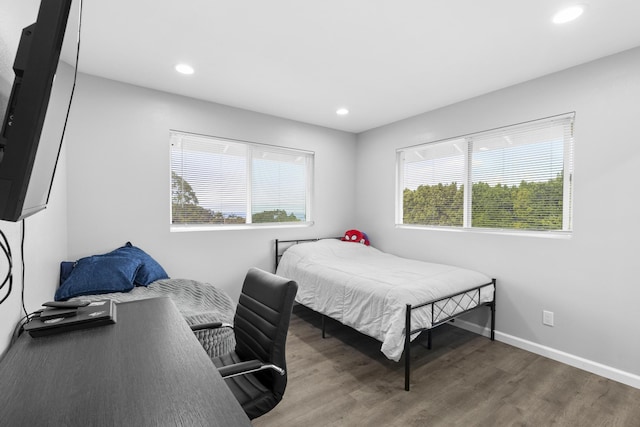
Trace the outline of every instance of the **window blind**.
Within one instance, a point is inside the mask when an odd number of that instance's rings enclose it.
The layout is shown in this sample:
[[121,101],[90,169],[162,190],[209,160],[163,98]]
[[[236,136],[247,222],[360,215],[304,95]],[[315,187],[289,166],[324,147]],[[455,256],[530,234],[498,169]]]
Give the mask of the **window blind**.
[[450,226],[463,226],[463,195],[465,179],[465,170],[467,143],[465,139],[458,139],[416,147],[412,149],[401,151],[401,161],[403,165],[403,223],[408,224],[420,224]]
[[573,131],[574,113],[570,113],[455,138],[401,149],[397,151],[399,197],[397,203],[397,223],[455,227],[549,231],[571,231],[573,168]]
[[313,159],[314,153],[260,144],[172,131],[170,136],[171,182],[171,223],[187,225],[217,225],[295,222],[310,222],[310,199]]

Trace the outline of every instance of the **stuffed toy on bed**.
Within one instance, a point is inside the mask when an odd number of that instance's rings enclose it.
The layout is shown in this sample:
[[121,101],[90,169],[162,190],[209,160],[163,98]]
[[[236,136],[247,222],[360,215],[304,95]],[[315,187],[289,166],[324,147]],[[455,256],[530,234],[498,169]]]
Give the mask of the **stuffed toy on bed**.
[[345,232],[345,233],[341,240],[346,241],[364,244],[364,245],[369,246],[370,244],[369,240],[366,234],[356,229],[352,229]]

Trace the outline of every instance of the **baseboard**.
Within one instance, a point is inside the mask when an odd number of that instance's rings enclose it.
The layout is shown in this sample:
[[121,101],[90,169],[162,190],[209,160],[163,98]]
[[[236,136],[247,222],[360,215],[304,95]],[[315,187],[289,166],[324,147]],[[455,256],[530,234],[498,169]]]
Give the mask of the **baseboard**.
[[[513,346],[586,371],[633,387],[640,390],[640,376],[627,372],[596,362],[555,349],[497,331],[495,331],[495,339],[499,341]],[[469,331],[490,337],[490,329],[461,319],[456,319],[453,325]]]

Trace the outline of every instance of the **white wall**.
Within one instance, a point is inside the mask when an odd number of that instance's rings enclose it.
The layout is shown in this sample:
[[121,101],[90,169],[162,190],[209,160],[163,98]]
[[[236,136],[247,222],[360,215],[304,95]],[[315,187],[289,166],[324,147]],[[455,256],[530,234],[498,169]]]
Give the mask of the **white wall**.
[[[634,238],[640,234],[637,220],[640,208],[634,194],[635,174],[640,165],[640,148],[636,134],[636,118],[640,116],[640,49],[636,49],[363,133],[356,138],[350,134],[145,89],[80,74],[66,141],[66,166],[59,169],[49,209],[27,220],[27,308],[31,311],[54,294],[59,261],[111,250],[128,240],[148,251],[165,266],[172,277],[186,277],[218,284],[236,298],[244,272],[250,265],[272,268],[272,239],[336,235],[353,226],[366,231],[375,246],[401,255],[476,268],[498,278],[498,339],[552,355],[565,354],[570,362],[585,361],[588,369],[600,366],[603,374],[640,386],[640,341],[637,332],[640,292],[632,267],[635,261]],[[394,228],[395,148],[402,147],[566,112],[576,110],[575,209],[573,237],[568,240]],[[184,233],[169,233],[168,129],[175,129],[316,151],[315,226],[305,229],[278,229]],[[19,265],[12,297],[0,307],[0,350],[4,349],[19,310]],[[19,229],[17,224],[0,223],[12,242],[15,264],[19,264]],[[555,327],[542,326],[542,309],[555,312]],[[486,315],[471,318],[485,325]],[[66,174],[68,186],[59,184]]]
[[[636,239],[640,236],[640,208],[636,187],[640,170],[640,142],[638,138],[638,119],[640,115],[640,47],[626,52],[417,116],[361,134],[358,139],[357,210],[359,227],[368,233],[372,243],[384,250],[405,256],[454,264],[477,269],[498,279],[497,320],[498,338],[539,352],[566,359],[577,366],[584,363],[594,370],[640,387],[640,341],[638,331],[640,288],[635,266],[638,252]],[[575,110],[575,176],[574,233],[570,240],[488,234],[398,229],[394,228],[395,172],[395,149],[549,116]],[[542,309],[555,312],[555,327],[542,325]],[[485,325],[486,316],[474,317]]]
[[[21,310],[20,287],[21,289],[20,269],[16,266],[13,270],[14,278],[13,289],[9,297],[0,307],[0,356],[7,350],[14,327],[22,315]],[[0,221],[0,227],[8,239],[13,257],[13,263],[17,265],[20,261],[19,253],[20,241],[20,223],[13,223]],[[3,280],[9,266],[2,253],[0,261],[0,274]],[[0,293],[0,298],[4,298],[9,290],[7,283]]]
[[[25,219],[24,230],[24,255],[25,269],[24,302],[28,313],[40,309],[43,302],[52,300],[59,281],[59,262],[67,257],[66,198],[66,171],[65,150],[63,146],[47,209]],[[0,221],[0,228],[8,237],[13,257],[13,289],[10,296],[0,307],[0,356],[7,348],[15,326],[24,313],[22,309],[22,259],[21,255],[22,233],[22,224]],[[4,278],[7,266],[3,253],[0,257],[0,275]],[[6,295],[8,287],[0,291],[0,299]]]
[[[129,241],[145,250],[163,265],[171,277],[182,277],[209,282],[227,290],[234,298],[238,297],[244,274],[251,265],[273,270],[273,239],[279,238],[314,237],[339,234],[351,227],[355,209],[354,193],[355,171],[355,135],[220,105],[177,96],[81,74],[78,81],[74,103],[79,124],[68,130],[68,177],[69,259],[73,260],[89,255],[108,251]],[[308,228],[169,233],[169,133],[171,129],[315,151],[314,226]]]

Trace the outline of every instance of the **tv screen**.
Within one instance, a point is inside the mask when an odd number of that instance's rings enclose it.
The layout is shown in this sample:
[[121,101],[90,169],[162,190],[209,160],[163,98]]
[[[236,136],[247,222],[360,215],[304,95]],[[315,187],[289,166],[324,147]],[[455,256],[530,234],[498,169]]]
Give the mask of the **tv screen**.
[[3,119],[0,135],[0,220],[18,221],[44,209],[47,205],[60,150],[74,88],[77,63],[80,14],[80,0],[3,0],[0,6],[1,25],[0,30],[0,115]]

